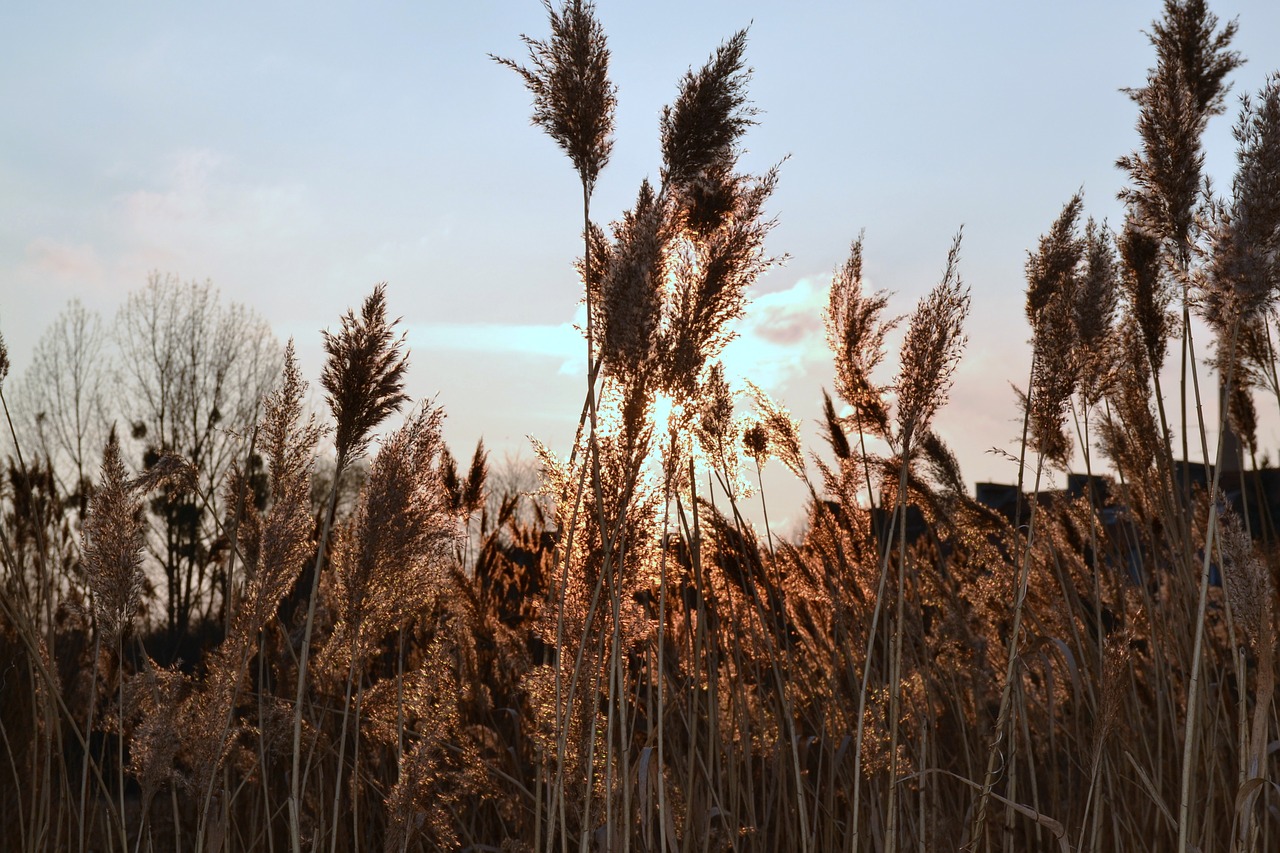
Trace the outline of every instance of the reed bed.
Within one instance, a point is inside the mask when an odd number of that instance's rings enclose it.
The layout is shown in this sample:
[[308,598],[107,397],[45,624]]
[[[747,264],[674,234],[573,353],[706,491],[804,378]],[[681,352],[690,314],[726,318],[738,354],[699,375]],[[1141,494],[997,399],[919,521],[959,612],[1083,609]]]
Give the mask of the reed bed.
[[[1280,76],[1241,102],[1238,175],[1225,198],[1203,187],[1200,138],[1208,117],[1224,111],[1234,23],[1221,26],[1201,2],[1168,0],[1150,35],[1157,62],[1137,89],[1139,147],[1118,162],[1130,177],[1120,228],[1087,218],[1083,196],[1073,196],[1028,256],[1026,311],[1033,347],[1023,394],[1016,497],[1006,513],[975,500],[943,438],[946,396],[967,342],[961,236],[938,255],[939,283],[904,317],[862,281],[863,237],[833,274],[825,323],[837,379],[823,402],[825,447],[805,448],[796,419],[758,387],[732,388],[718,359],[754,281],[770,266],[768,201],[780,174],[740,172],[741,142],[757,118],[748,97],[747,32],[735,33],[684,78],[660,121],[661,168],[607,228],[592,218],[592,190],[611,153],[615,99],[605,35],[590,3],[571,0],[549,11],[550,36],[527,39],[528,66],[504,58],[534,96],[533,120],[567,153],[581,186],[587,374],[576,438],[565,456],[541,446],[538,493],[493,490],[483,446],[463,472],[441,438],[442,409],[406,398],[407,352],[381,285],[324,336],[326,418],[306,412],[307,385],[289,344],[277,385],[242,438],[242,462],[213,487],[184,458],[161,454],[131,474],[128,441],[112,432],[84,507],[12,433],[0,539],[0,846],[17,851],[711,851],[1270,851],[1280,845],[1275,682],[1277,538],[1252,520],[1271,517],[1260,495],[1228,500],[1230,460],[1206,438],[1232,432],[1253,458],[1256,405],[1279,392],[1272,341],[1280,266]],[[147,548],[160,497],[218,508],[225,591],[172,664],[162,655]],[[771,529],[761,469],[777,461],[807,487],[807,525],[793,538]],[[1170,418],[1161,370],[1174,353],[1184,364],[1182,422]],[[1199,376],[1191,316],[1204,317],[1215,336],[1215,377]],[[1080,453],[1089,479],[1077,494],[1041,488]],[[1182,463],[1194,449],[1220,464],[1198,485]],[[1199,414],[1211,380],[1227,402],[1217,425]],[[906,330],[895,359],[885,349],[896,325]],[[9,364],[0,342],[0,403]],[[758,502],[764,525],[743,518]]]

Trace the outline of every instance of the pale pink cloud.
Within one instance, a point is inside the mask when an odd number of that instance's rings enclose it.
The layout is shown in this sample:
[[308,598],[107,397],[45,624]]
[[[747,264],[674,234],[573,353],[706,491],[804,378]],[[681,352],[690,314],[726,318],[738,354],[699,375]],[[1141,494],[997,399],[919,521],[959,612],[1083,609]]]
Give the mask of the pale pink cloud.
[[104,277],[103,263],[95,248],[88,244],[70,244],[43,237],[31,241],[26,248],[27,262],[38,274],[55,277],[63,280],[91,284],[99,283]]

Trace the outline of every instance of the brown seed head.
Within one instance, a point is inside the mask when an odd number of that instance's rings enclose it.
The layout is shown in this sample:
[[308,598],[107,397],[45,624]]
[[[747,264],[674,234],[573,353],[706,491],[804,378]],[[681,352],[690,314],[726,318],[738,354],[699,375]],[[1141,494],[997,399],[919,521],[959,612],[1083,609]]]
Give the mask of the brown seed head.
[[1147,85],[1127,92],[1140,108],[1138,126],[1142,151],[1118,159],[1117,166],[1128,171],[1134,186],[1119,193],[1129,206],[1131,215],[1145,228],[1165,242],[1184,262],[1189,258],[1193,211],[1201,182],[1203,160],[1200,139],[1209,117],[1223,111],[1226,75],[1243,63],[1238,53],[1227,49],[1237,29],[1234,20],[1215,33],[1218,21],[1202,0],[1165,0],[1163,19],[1154,22],[1150,39],[1157,52],[1157,67],[1148,70]]
[[233,626],[233,641],[246,645],[274,613],[280,601],[294,584],[304,565],[313,552],[310,487],[316,448],[323,433],[313,414],[303,418],[306,384],[297,365],[293,340],[286,347],[281,384],[266,398],[260,426],[260,435],[269,466],[272,504],[262,523],[256,558],[244,603]]
[[[760,424],[767,433],[766,447],[798,478],[805,479],[805,465],[800,437],[800,422],[792,417],[787,409],[777,403],[761,388],[748,380],[747,384],[760,417]],[[751,441],[759,443],[759,436],[752,436]],[[755,457],[754,449],[749,446],[748,450]]]
[[384,283],[377,285],[364,302],[359,319],[350,309],[341,319],[341,330],[337,333],[322,332],[327,358],[320,380],[336,422],[335,441],[339,460],[344,463],[362,454],[367,448],[371,431],[387,417],[401,408],[408,398],[403,392],[403,379],[407,364],[407,353],[403,352],[404,336],[396,337],[393,329],[400,320],[387,321]]
[[1111,232],[1104,222],[1100,227],[1091,217],[1086,224],[1084,266],[1076,293],[1074,316],[1076,344],[1076,364],[1080,393],[1086,407],[1095,406],[1104,392],[1110,376],[1114,351],[1112,331],[1120,290],[1119,265]]
[[872,374],[885,356],[885,337],[901,321],[899,317],[886,318],[884,314],[890,294],[883,290],[872,293],[865,292],[862,275],[863,240],[861,234],[851,245],[849,257],[841,268],[833,275],[828,305],[824,313],[827,342],[835,357],[836,389],[839,396],[854,409],[858,429],[874,428],[883,436],[888,430],[888,412],[884,399],[885,388],[872,380]]
[[442,562],[459,531],[437,469],[443,446],[440,431],[444,412],[438,408],[423,408],[386,439],[371,467],[367,484],[349,528],[343,531],[334,550],[337,610],[346,641],[358,636],[359,654],[430,603],[439,580]]
[[664,109],[660,131],[664,165],[663,170],[664,182],[677,186],[714,175],[716,168],[734,160],[737,140],[753,122],[754,110],[747,105],[746,88],[752,70],[744,65],[747,30],[741,30],[721,45],[699,71],[687,71],[682,81],[679,94],[674,104]]
[[1273,593],[1271,576],[1266,564],[1257,553],[1248,532],[1233,511],[1227,509],[1218,520],[1218,532],[1223,564],[1223,578],[1226,595],[1235,619],[1251,642],[1257,643],[1264,609],[1271,606]]
[[137,608],[145,583],[141,567],[145,540],[141,502],[127,475],[121,456],[118,435],[112,430],[103,454],[100,483],[90,499],[83,530],[83,566],[93,602],[93,610],[104,646],[110,648],[127,628]]
[[1247,96],[1242,99],[1242,108],[1234,133],[1239,145],[1237,153],[1238,166],[1229,205],[1215,205],[1209,231],[1211,253],[1206,277],[1207,319],[1226,329],[1235,316],[1250,317],[1264,310],[1280,290],[1280,74],[1271,74],[1256,100]]
[[957,234],[950,249],[942,280],[918,305],[910,320],[901,351],[901,367],[896,386],[898,402],[897,418],[903,446],[908,446],[914,434],[927,428],[934,414],[945,402],[967,339],[962,328],[970,306],[969,290],[962,284],[958,271],[961,234]]
[[[1165,0],[1163,18],[1153,22],[1150,40],[1157,50],[1158,66],[1152,71],[1157,74],[1172,67],[1180,69],[1197,112],[1206,118],[1223,113],[1225,94],[1229,87],[1225,83],[1226,75],[1245,63],[1239,52],[1227,50],[1238,29],[1238,21],[1232,20],[1216,33],[1219,18],[1209,11],[1205,0]],[[1140,102],[1138,93],[1130,92],[1131,97]]]
[[1083,203],[1082,193],[1077,192],[1064,207],[1048,233],[1041,236],[1037,252],[1029,257],[1026,266],[1028,284],[1026,298],[1026,313],[1033,330],[1039,325],[1041,316],[1051,301],[1062,291],[1074,291],[1078,267],[1084,247],[1076,231]]
[[1119,239],[1120,254],[1123,262],[1122,281],[1131,314],[1136,321],[1145,353],[1152,368],[1157,371],[1162,367],[1174,321],[1169,309],[1174,294],[1161,266],[1159,243],[1130,216]]
[[1027,262],[1027,313],[1033,329],[1033,356],[1030,425],[1032,444],[1039,453],[1060,464],[1065,464],[1070,456],[1071,442],[1066,430],[1066,409],[1071,396],[1075,392],[1077,372],[1074,358],[1077,351],[1075,312],[1080,278],[1080,267],[1086,245],[1076,232],[1082,201],[1081,194],[1077,193],[1067,204],[1049,232],[1041,238],[1038,250]]
[[614,228],[615,245],[608,255],[610,262],[601,282],[601,357],[609,371],[625,377],[635,375],[645,370],[654,354],[661,316],[667,274],[669,230],[663,204],[646,179],[642,185],[635,205]]
[[713,233],[694,239],[688,233],[677,243],[672,265],[673,283],[667,327],[660,346],[663,354],[662,387],[678,401],[691,397],[707,361],[717,358],[734,335],[729,324],[742,316],[746,303],[746,291],[775,260],[765,255],[762,246],[775,221],[764,219],[763,206],[775,188],[778,174],[775,167],[761,177],[741,180],[731,213]]
[[528,49],[531,68],[522,67],[511,60],[490,55],[494,60],[520,74],[535,100],[532,122],[550,135],[570,158],[589,195],[611,152],[617,91],[608,79],[609,54],[603,29],[596,17],[594,4],[583,0],[567,0],[557,12],[547,0],[542,0],[549,19],[551,34],[547,42],[522,36]]
[[747,454],[757,465],[762,467],[769,455],[769,433],[766,427],[759,421],[751,421],[744,428],[742,438],[744,448]]

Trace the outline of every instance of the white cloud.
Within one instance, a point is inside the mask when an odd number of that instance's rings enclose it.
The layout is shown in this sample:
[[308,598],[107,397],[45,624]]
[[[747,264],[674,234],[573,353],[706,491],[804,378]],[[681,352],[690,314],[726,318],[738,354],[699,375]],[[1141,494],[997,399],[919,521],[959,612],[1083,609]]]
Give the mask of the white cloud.
[[585,346],[581,332],[571,323],[551,325],[482,324],[413,324],[409,329],[408,342],[411,348],[421,350],[444,350],[458,352],[478,352],[551,358],[561,362],[558,372],[570,375],[579,375],[585,372]]
[[765,390],[776,393],[793,380],[811,375],[822,366],[830,366],[830,354],[826,346],[822,312],[828,301],[828,284],[815,277],[802,277],[789,288],[761,295],[748,305],[744,317],[735,325],[738,336],[725,349],[722,357],[728,373],[739,380],[748,378]]
[[103,265],[94,246],[87,244],[70,244],[47,238],[36,238],[29,243],[26,250],[28,263],[39,273],[86,285],[100,283],[104,274]]
[[[830,354],[826,347],[822,311],[827,303],[827,286],[807,277],[797,280],[791,287],[762,295],[748,305],[744,317],[735,324],[736,338],[727,345],[721,357],[730,376],[737,385],[747,378],[771,393],[778,392],[794,380],[809,377],[830,365]],[[585,371],[585,348],[581,328],[586,316],[580,305],[574,321],[555,325],[511,324],[412,324],[408,342],[414,349],[510,354],[559,359],[561,374],[580,375]]]
[[210,149],[187,149],[170,157],[159,189],[140,189],[124,195],[121,202],[126,237],[133,243],[173,251],[206,254],[233,246],[240,252],[248,246],[260,250],[281,239],[297,235],[299,223],[313,221],[303,188],[297,186],[277,185],[257,186],[237,181],[222,156]]

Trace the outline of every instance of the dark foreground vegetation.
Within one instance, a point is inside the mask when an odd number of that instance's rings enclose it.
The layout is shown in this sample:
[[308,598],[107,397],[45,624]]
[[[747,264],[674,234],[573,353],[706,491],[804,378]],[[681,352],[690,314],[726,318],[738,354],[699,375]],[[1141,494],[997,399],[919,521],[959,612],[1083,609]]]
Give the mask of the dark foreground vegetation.
[[[768,266],[766,204],[778,175],[738,172],[740,141],[753,122],[741,32],[683,79],[660,124],[661,170],[608,230],[592,219],[592,188],[610,153],[614,99],[604,35],[586,2],[550,9],[550,37],[528,40],[528,66],[507,60],[534,94],[534,120],[567,152],[581,182],[588,374],[577,437],[565,459],[543,450],[537,495],[497,487],[482,448],[460,467],[440,440],[441,410],[405,399],[406,354],[381,286],[325,336],[324,419],[306,412],[307,382],[248,311],[222,308],[210,289],[157,279],[129,301],[116,325],[112,407],[103,402],[105,337],[76,305],[41,344],[29,379],[1,386],[12,447],[0,493],[0,844],[6,850],[486,850],[523,851],[1274,850],[1280,848],[1275,711],[1277,538],[1229,472],[1256,466],[1255,399],[1280,401],[1273,341],[1280,270],[1280,78],[1240,104],[1238,174],[1224,198],[1203,186],[1200,139],[1208,118],[1225,110],[1233,31],[1194,0],[1169,0],[1150,34],[1157,61],[1133,96],[1140,140],[1119,165],[1130,175],[1126,220],[1114,231],[1072,197],[1028,258],[1026,310],[1034,346],[1024,392],[1019,495],[1006,515],[972,499],[935,423],[964,346],[968,296],[960,276],[960,238],[938,256],[942,280],[905,319],[863,285],[861,239],[833,278],[825,321],[838,379],[824,406],[827,447],[805,449],[793,418],[758,389],[731,389],[717,359],[753,282]],[[742,519],[748,502],[768,508],[758,472],[776,459],[809,487],[807,532],[790,539]],[[1045,472],[1066,467],[1076,450],[1108,487],[1042,495]],[[1199,371],[1192,315],[1213,333],[1214,373]],[[901,320],[905,333],[892,378],[881,369],[887,334]],[[1175,462],[1195,455],[1219,462],[1199,486]],[[1205,395],[1222,394],[1227,423],[1202,422]],[[1178,389],[1160,387],[1168,358],[1184,364]],[[377,430],[398,411],[404,424],[374,441]],[[747,391],[754,414],[739,416],[735,399]]]

